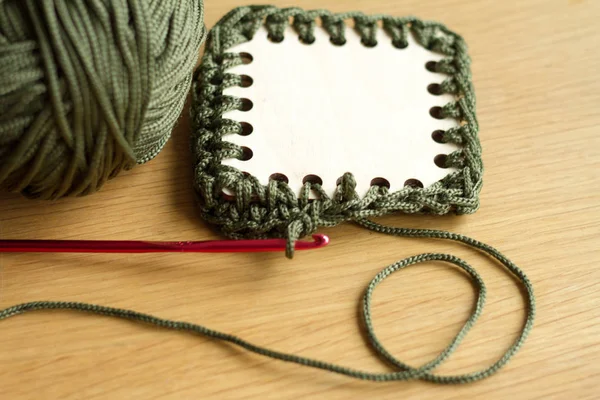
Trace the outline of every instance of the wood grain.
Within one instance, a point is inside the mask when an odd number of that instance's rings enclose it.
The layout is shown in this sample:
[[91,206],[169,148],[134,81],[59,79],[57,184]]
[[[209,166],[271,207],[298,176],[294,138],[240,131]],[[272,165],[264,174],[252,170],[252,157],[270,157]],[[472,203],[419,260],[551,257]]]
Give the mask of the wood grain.
[[[470,45],[486,169],[481,211],[466,217],[430,217],[390,216],[382,221],[399,226],[447,229],[465,234],[498,247],[526,271],[534,283],[538,300],[538,315],[534,331],[519,355],[500,374],[477,384],[448,388],[419,382],[379,384],[356,381],[254,356],[209,340],[104,318],[63,312],[33,313],[0,322],[0,399],[191,398],[382,398],[448,399],[484,396],[490,399],[521,398],[597,398],[600,388],[600,278],[598,244],[600,229],[598,174],[600,166],[600,82],[595,75],[600,65],[599,1],[538,0],[518,3],[495,1],[374,0],[306,1],[272,1],[277,5],[407,15],[442,21],[463,35]],[[0,307],[41,299],[82,301],[135,309],[165,317],[197,322],[273,348],[372,371],[388,370],[366,348],[357,319],[357,305],[365,285],[383,267],[399,259],[422,252],[449,252],[465,258],[483,274],[490,296],[483,317],[451,361],[439,369],[442,374],[473,371],[493,362],[516,336],[524,318],[524,302],[515,283],[491,260],[457,245],[419,240],[405,240],[371,233],[351,225],[322,230],[333,238],[327,250],[299,254],[293,262],[276,255],[4,255],[0,259]],[[0,238],[51,238],[197,240],[217,238],[216,234],[197,217],[192,198],[187,113],[183,115],[172,140],[157,159],[110,182],[101,192],[90,197],[52,202],[27,201],[15,195],[0,194]],[[375,317],[377,332],[392,352],[413,365],[424,363],[441,350],[468,316],[474,296],[472,286],[461,273],[433,264],[410,268],[387,281],[376,294]],[[251,1],[206,0],[206,19],[209,27],[231,8]]]

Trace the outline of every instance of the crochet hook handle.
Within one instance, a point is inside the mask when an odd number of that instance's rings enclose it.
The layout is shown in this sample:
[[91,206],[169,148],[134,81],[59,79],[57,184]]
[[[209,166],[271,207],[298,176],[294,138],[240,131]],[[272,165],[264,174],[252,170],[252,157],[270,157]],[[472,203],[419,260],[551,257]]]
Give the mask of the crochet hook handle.
[[[181,252],[222,253],[247,252],[272,252],[285,251],[287,243],[285,239],[262,239],[258,240],[227,240],[166,242],[144,241],[120,241],[98,240],[0,240],[0,253],[29,252],[93,253],[158,253]],[[321,234],[315,234],[312,241],[296,241],[295,250],[308,250],[323,247],[329,244],[329,237]]]

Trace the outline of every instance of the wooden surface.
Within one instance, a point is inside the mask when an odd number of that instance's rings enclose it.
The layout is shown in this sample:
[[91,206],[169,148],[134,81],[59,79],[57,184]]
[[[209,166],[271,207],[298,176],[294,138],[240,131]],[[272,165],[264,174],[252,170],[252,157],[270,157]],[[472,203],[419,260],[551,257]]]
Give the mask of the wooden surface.
[[[465,37],[470,46],[486,168],[481,210],[472,216],[435,218],[392,216],[382,221],[399,226],[446,229],[466,234],[498,247],[527,272],[535,286],[539,309],[535,327],[521,353],[499,374],[478,384],[447,388],[419,382],[377,384],[358,381],[261,358],[205,339],[99,317],[63,312],[32,313],[0,322],[0,399],[261,398],[413,398],[430,399],[485,396],[489,399],[522,398],[596,398],[600,392],[600,285],[599,252],[600,83],[598,79],[600,34],[596,23],[600,13],[600,1],[537,0],[524,2],[478,1],[369,0],[321,1],[295,1],[304,7],[416,16],[442,21]],[[82,301],[135,309],[165,317],[193,321],[280,350],[374,371],[387,371],[365,346],[357,319],[357,304],[366,284],[383,267],[399,259],[426,251],[449,252],[465,258],[482,273],[490,292],[487,307],[479,323],[454,357],[438,371],[445,374],[478,370],[494,361],[514,339],[524,319],[523,300],[517,286],[495,263],[461,246],[430,241],[401,239],[371,233],[352,225],[320,230],[330,235],[333,243],[324,251],[302,253],[292,262],[279,255],[5,255],[0,258],[0,307],[41,299]],[[218,238],[196,215],[192,199],[187,116],[182,118],[172,140],[157,159],[110,182],[100,193],[87,198],[53,202],[26,201],[15,195],[0,194],[0,237],[6,238],[202,240]],[[394,354],[416,366],[429,360],[446,345],[470,312],[475,293],[464,275],[434,264],[410,268],[393,277],[376,292],[375,323],[380,336]],[[250,1],[206,0],[206,18],[209,28],[230,8]],[[290,1],[272,1],[281,7],[295,4]]]

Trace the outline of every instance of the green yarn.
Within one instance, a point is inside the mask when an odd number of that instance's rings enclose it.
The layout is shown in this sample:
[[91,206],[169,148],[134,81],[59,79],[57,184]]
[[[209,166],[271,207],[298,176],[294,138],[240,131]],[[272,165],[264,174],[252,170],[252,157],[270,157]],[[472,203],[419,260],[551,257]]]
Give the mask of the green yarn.
[[200,46],[205,36],[202,0],[170,0],[152,1],[130,0],[101,1],[31,0],[9,0],[0,2],[0,190],[20,192],[29,197],[47,199],[88,194],[94,192],[120,171],[148,161],[157,155],[167,141],[183,107]]
[[[232,238],[252,238],[283,237],[289,239],[288,256],[293,252],[292,243],[299,238],[314,233],[319,226],[333,226],[346,221],[389,214],[393,212],[447,214],[469,214],[478,210],[483,171],[475,107],[475,99],[466,44],[461,37],[439,23],[422,21],[413,17],[367,16],[358,12],[336,14],[323,10],[307,11],[297,8],[280,9],[272,6],[250,6],[235,9],[222,18],[208,35],[206,51],[193,83],[192,122],[192,145],[195,178],[194,185],[203,218],[219,227],[224,234]],[[316,183],[306,182],[299,196],[284,182],[272,180],[268,185],[261,184],[257,178],[233,167],[221,164],[223,159],[241,157],[243,148],[226,140],[228,135],[241,134],[243,128],[239,121],[222,118],[225,112],[242,108],[242,99],[222,94],[225,88],[241,84],[241,76],[227,72],[232,67],[242,64],[244,60],[240,54],[227,51],[231,47],[251,40],[263,23],[272,41],[281,42],[286,27],[291,24],[303,42],[312,44],[318,17],[334,45],[344,45],[346,21],[352,20],[366,47],[376,45],[375,35],[380,22],[391,41],[382,45],[396,46],[399,52],[408,45],[407,36],[412,33],[420,45],[445,56],[442,60],[428,67],[447,74],[448,78],[440,85],[440,92],[454,95],[457,100],[437,110],[441,117],[459,119],[462,124],[443,133],[442,141],[456,144],[460,148],[448,156],[446,164],[458,170],[428,188],[408,187],[392,192],[385,187],[373,186],[362,199],[355,191],[356,183],[350,172],[339,180],[335,194],[331,197]],[[235,192],[235,201],[223,196],[223,188]],[[317,200],[309,199],[310,193],[316,193]]]
[[[483,281],[477,272],[463,260],[449,254],[423,254],[405,259],[389,266],[376,275],[368,286],[363,297],[363,316],[370,345],[380,359],[394,366],[398,371],[389,373],[374,373],[357,370],[317,360],[280,352],[253,344],[235,336],[210,329],[203,326],[187,322],[169,320],[133,311],[84,303],[43,301],[26,303],[0,310],[0,320],[35,310],[66,310],[86,312],[144,323],[163,328],[183,331],[227,342],[263,356],[327,371],[357,379],[381,382],[392,381],[402,381],[418,379],[441,384],[455,384],[470,383],[489,377],[506,365],[522,346],[533,325],[535,314],[535,303],[532,285],[523,272],[494,248],[464,236],[441,231],[427,230],[411,230],[386,227],[366,220],[359,220],[358,222],[367,228],[380,232],[399,236],[436,238],[457,241],[478,249],[497,260],[525,286],[527,298],[527,318],[521,334],[503,355],[489,367],[477,372],[460,375],[438,375],[430,372],[440,365],[454,352],[481,314],[486,298],[486,289]],[[392,274],[408,266],[429,261],[441,261],[455,265],[470,275],[478,290],[478,296],[473,312],[461,329],[451,342],[436,358],[420,367],[412,367],[395,358],[376,337],[371,317],[371,301],[374,290],[384,280]]]

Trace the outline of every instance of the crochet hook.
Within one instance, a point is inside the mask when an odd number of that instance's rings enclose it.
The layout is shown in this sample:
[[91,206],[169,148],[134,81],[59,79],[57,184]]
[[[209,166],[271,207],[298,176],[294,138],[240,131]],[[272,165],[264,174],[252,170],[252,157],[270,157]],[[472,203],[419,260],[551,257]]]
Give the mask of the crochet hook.
[[[121,241],[99,240],[0,240],[0,253],[31,252],[92,253],[158,253],[181,252],[222,253],[253,252],[272,252],[285,251],[287,242],[285,239],[260,239],[256,240],[223,240],[166,242],[152,241]],[[323,247],[329,244],[329,237],[321,234],[315,234],[312,241],[295,241],[295,250],[309,250]]]

